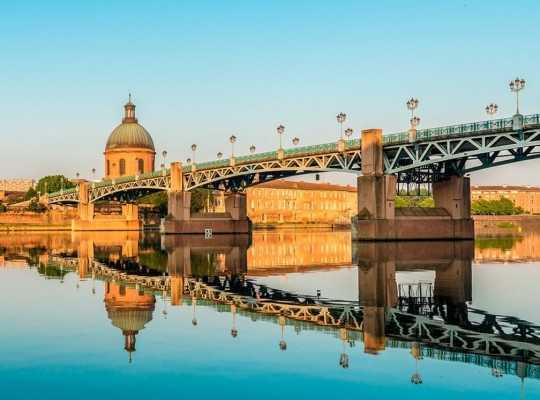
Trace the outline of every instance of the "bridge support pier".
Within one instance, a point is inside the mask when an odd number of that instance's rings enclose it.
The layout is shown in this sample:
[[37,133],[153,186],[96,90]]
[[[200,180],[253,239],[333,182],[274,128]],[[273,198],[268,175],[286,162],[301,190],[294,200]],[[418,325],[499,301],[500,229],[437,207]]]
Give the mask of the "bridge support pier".
[[362,176],[358,177],[358,215],[352,220],[352,239],[357,241],[432,240],[474,239],[474,224],[470,214],[470,185],[469,178],[464,177],[452,176],[449,180],[433,184],[433,189],[435,204],[435,209],[401,208],[396,210],[394,202],[396,194],[396,176],[384,174],[383,163],[382,130],[368,130],[362,132]]
[[190,209],[191,199],[191,192],[168,192],[168,215],[164,221],[165,234],[204,234],[206,229],[211,229],[213,234],[243,234],[251,232],[251,222],[247,217],[246,199],[244,195],[232,193],[225,200],[226,213],[191,213]]
[[95,213],[94,207],[94,203],[89,202],[88,189],[89,191],[88,182],[80,183],[79,192],[78,219],[72,219],[72,231],[123,231],[142,230],[142,221],[139,220],[137,204],[126,204],[122,205],[122,215],[102,215]]

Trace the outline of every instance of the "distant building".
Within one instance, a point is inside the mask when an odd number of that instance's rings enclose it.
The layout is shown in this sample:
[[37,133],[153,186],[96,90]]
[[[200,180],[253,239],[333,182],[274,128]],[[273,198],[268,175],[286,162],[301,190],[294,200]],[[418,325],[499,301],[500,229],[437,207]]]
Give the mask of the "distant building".
[[508,185],[496,186],[480,186],[476,185],[471,188],[471,201],[480,200],[499,200],[504,197],[512,201],[516,207],[522,207],[525,212],[532,214],[540,213],[540,188],[531,186],[512,186]]
[[135,116],[135,106],[131,101],[131,93],[125,107],[125,115],[120,125],[115,128],[109,136],[104,154],[105,156],[105,179],[112,179],[123,176],[130,176],[154,171],[155,157],[155,149],[152,137],[144,127],[138,124],[138,120]]
[[277,180],[257,185],[246,189],[247,203],[247,214],[253,223],[318,223],[349,224],[352,216],[357,213],[357,191],[355,187],[324,183],[312,183],[292,181]]
[[11,194],[22,194],[27,192],[31,188],[35,188],[35,181],[30,179],[13,179],[9,180],[0,180],[0,201],[4,199],[7,196]]

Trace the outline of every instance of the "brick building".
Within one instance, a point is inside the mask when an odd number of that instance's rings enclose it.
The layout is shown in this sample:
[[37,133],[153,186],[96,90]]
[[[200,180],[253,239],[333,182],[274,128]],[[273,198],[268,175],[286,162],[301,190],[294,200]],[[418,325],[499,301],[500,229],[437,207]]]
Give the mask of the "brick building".
[[357,191],[355,187],[324,183],[312,183],[292,181],[276,180],[257,185],[246,189],[248,217],[255,223],[270,223],[274,222],[307,223],[314,222],[318,223],[349,224],[351,217],[357,213]]
[[531,186],[512,186],[508,185],[496,186],[480,186],[476,185],[471,187],[471,201],[480,200],[500,200],[502,197],[510,199],[516,207],[522,207],[526,213],[535,214],[540,213],[540,188]]

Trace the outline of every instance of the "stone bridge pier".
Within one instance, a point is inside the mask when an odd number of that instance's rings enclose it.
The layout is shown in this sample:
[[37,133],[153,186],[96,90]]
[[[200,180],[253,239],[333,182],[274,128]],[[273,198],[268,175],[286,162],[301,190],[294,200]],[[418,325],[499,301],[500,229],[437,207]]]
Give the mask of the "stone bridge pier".
[[382,130],[374,129],[362,131],[362,175],[358,177],[358,216],[352,219],[352,240],[437,240],[460,239],[474,239],[474,224],[470,214],[470,178],[454,176],[447,180],[433,184],[433,194],[435,205],[434,209],[404,208],[395,209],[395,201],[397,181],[395,175],[384,174],[383,165],[383,153]]
[[89,182],[84,182],[79,185],[78,219],[72,219],[72,231],[125,231],[142,230],[143,225],[138,215],[138,205],[130,203],[124,204],[120,207],[122,211],[120,215],[102,215],[95,212],[94,203],[89,201]]
[[192,213],[190,209],[191,203],[191,192],[183,190],[182,175],[182,163],[171,163],[171,186],[167,194],[168,200],[168,214],[164,222],[165,234],[204,234],[207,229],[211,229],[213,234],[243,234],[251,232],[251,222],[247,216],[247,209],[246,198],[244,194],[232,193],[225,199],[225,213],[204,213],[200,212]]

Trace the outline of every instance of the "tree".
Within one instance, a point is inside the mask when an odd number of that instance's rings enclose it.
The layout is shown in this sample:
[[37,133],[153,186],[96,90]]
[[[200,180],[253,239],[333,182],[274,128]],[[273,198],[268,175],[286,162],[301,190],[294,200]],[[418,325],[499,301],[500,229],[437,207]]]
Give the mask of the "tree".
[[142,197],[136,201],[140,204],[149,204],[153,205],[156,210],[162,215],[167,215],[167,194],[164,190],[160,192],[155,193]]
[[23,201],[31,200],[32,199],[38,197],[38,194],[35,189],[31,188],[29,188],[27,192],[23,195]]
[[76,186],[70,181],[62,175],[49,175],[51,176],[46,176],[40,179],[37,184],[35,190],[42,194],[47,193],[51,193],[59,191],[62,189],[68,189]]
[[0,204],[0,213],[6,212],[7,210],[7,206],[5,204],[1,203]]
[[212,190],[208,189],[195,189],[191,191],[191,206],[190,208],[192,212],[196,212],[207,209],[207,212],[209,207],[213,202],[213,195]]

